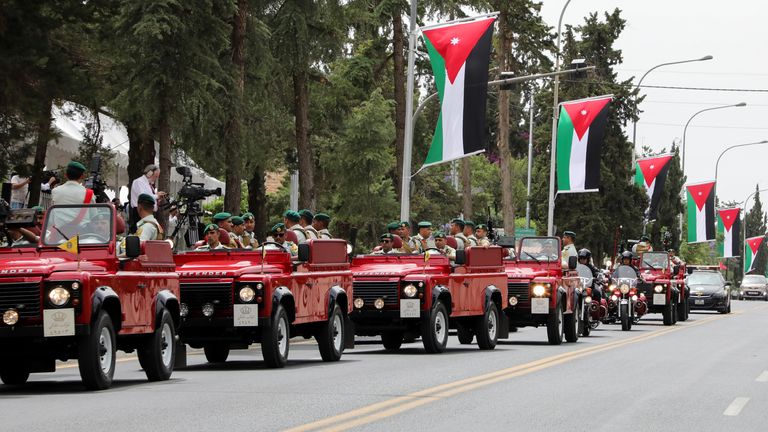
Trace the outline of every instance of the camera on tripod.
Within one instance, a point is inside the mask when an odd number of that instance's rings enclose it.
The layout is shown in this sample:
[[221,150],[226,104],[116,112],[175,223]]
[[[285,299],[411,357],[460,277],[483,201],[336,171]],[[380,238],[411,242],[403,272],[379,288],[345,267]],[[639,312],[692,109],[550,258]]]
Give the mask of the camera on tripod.
[[90,170],[89,177],[85,180],[84,185],[85,187],[93,190],[97,203],[106,203],[110,201],[105,191],[107,186],[106,182],[103,179],[101,173],[101,156],[97,154],[93,156],[90,166]]
[[222,191],[220,187],[215,189],[207,189],[204,187],[204,183],[198,183],[192,182],[192,173],[190,168],[186,166],[176,167],[176,172],[183,177],[183,185],[178,194],[181,199],[189,201],[196,201],[201,200],[212,195],[220,196],[222,195]]

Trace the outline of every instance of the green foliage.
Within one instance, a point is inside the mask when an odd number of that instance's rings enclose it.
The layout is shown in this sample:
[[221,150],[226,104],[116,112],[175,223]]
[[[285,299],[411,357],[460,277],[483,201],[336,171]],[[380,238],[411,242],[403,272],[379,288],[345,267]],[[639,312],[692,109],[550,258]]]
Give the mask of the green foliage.
[[[671,152],[675,155],[669,162],[669,169],[657,212],[657,219],[649,224],[648,231],[652,239],[652,243],[655,247],[667,249],[671,248],[676,250],[680,250],[681,237],[680,226],[680,216],[685,209],[681,195],[685,181],[680,163],[679,149],[673,144]],[[662,149],[658,154],[666,153],[666,149]],[[664,232],[669,232],[669,236],[664,236]],[[647,153],[643,156],[651,156],[652,154]],[[664,243],[666,239],[669,243]]]
[[[762,202],[760,198],[759,185],[756,185],[756,191],[753,200],[752,208],[746,214],[744,221],[744,228],[746,231],[746,238],[754,237],[764,235],[767,233],[768,217],[762,207]],[[763,240],[756,256],[756,261],[754,265],[755,272],[759,274],[765,274],[768,269],[768,244]]]

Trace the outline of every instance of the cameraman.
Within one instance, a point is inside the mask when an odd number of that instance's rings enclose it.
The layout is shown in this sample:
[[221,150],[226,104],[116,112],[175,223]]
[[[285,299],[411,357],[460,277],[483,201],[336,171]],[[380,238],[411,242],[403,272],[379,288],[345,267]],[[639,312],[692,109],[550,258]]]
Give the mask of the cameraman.
[[160,191],[156,191],[155,186],[156,182],[160,175],[160,170],[158,166],[151,164],[145,167],[143,171],[143,175],[133,180],[131,185],[130,196],[130,210],[129,214],[130,222],[129,232],[136,232],[136,225],[140,218],[137,210],[138,202],[138,197],[143,194],[151,196],[155,199],[154,211],[158,211],[157,201],[163,199],[167,193]]
[[84,165],[76,161],[70,161],[67,166],[65,174],[67,181],[62,185],[55,188],[51,191],[53,204],[55,205],[70,204],[86,204],[95,202],[93,190],[85,188],[82,184],[86,169]]

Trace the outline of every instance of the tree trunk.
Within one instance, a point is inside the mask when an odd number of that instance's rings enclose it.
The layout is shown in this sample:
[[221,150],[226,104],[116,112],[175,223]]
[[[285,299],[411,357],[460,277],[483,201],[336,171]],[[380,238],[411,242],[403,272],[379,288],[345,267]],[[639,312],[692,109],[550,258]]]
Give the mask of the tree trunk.
[[156,156],[155,151],[154,142],[148,130],[126,120],[125,124],[130,145],[128,153],[128,168],[127,166],[128,177],[129,201],[130,199],[130,187],[133,180],[141,176],[145,165],[153,164]]
[[404,44],[405,34],[402,19],[402,12],[399,8],[392,14],[393,30],[393,76],[395,108],[396,169],[394,175],[394,183],[398,201],[400,200],[401,194],[401,182],[403,167],[406,113],[406,82]]
[[256,166],[252,168],[252,176],[248,183],[248,210],[253,213],[255,218],[255,233],[260,242],[266,238],[266,225],[268,221],[267,208],[266,204],[267,200],[265,181],[265,173],[262,167]]
[[248,8],[248,0],[238,0],[238,6],[233,20],[232,43],[232,57],[234,85],[232,93],[230,117],[224,135],[227,139],[228,148],[226,154],[226,172],[225,176],[226,188],[224,200],[224,210],[233,214],[239,214],[241,210],[241,190],[242,152],[243,146],[242,139],[242,106],[244,93],[245,77],[244,64],[245,66],[244,54]]
[[471,165],[469,157],[466,157],[461,160],[461,187],[462,191],[463,213],[464,218],[471,219],[472,215],[472,202],[471,179]]
[[[163,191],[169,193],[170,189],[171,152],[171,128],[166,119],[163,119],[158,129],[159,137],[159,160],[160,176],[155,186],[157,191]],[[165,230],[167,228],[167,213],[161,209],[156,213],[156,217]]]
[[314,209],[315,200],[314,179],[314,167],[308,129],[309,125],[308,113],[309,107],[308,83],[307,70],[300,70],[293,73],[294,95],[295,130],[297,146],[297,151],[299,174],[299,208]]
[[[506,235],[514,235],[515,222],[513,188],[512,157],[509,145],[509,120],[510,116],[509,91],[500,89],[498,99],[498,143],[500,162],[502,197],[502,215]],[[511,40],[508,27],[508,14],[503,10],[499,17],[499,67],[501,71],[506,71],[509,66],[509,57],[511,50]]]
[[[45,166],[48,142],[51,137],[51,124],[52,120],[51,116],[52,100],[48,100],[40,106],[39,118],[36,126],[37,134],[35,144],[35,154],[31,176],[31,181],[28,189],[29,193],[28,206],[30,207],[38,205],[40,201],[40,192],[42,177],[42,172]],[[84,161],[87,166],[88,161]]]

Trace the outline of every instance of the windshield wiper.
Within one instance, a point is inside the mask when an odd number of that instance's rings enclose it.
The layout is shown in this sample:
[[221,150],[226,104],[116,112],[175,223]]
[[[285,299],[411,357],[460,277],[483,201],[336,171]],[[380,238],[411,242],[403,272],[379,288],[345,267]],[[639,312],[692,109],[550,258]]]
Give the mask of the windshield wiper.
[[535,261],[540,264],[541,262],[541,261],[526,251],[520,251],[523,253],[534,260]]
[[643,260],[644,264],[648,265],[651,269],[655,270],[659,269],[657,268],[647,261],[645,260]]

